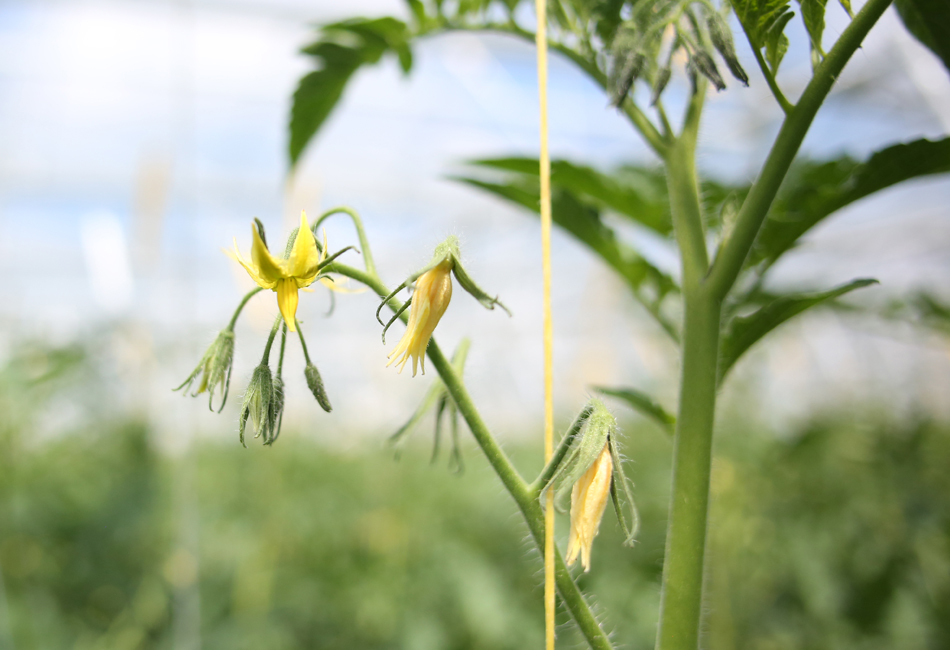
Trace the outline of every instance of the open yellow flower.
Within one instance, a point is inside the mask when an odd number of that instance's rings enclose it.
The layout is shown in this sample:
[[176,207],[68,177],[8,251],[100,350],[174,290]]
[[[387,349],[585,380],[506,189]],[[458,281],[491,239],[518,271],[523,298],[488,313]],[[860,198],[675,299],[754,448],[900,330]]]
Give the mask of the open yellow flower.
[[566,560],[568,564],[574,564],[579,554],[585,571],[589,571],[592,544],[598,532],[610,492],[613,473],[613,459],[607,442],[597,458],[572,488],[570,517],[571,525]]
[[276,258],[270,253],[258,227],[252,224],[252,236],[251,261],[247,261],[240,253],[235,239],[235,250],[231,254],[247,271],[250,276],[260,287],[277,292],[278,307],[290,332],[296,332],[295,318],[298,302],[298,290],[307,287],[317,279],[322,258],[318,250],[316,241],[307,221],[306,214],[302,211],[300,227],[290,253],[286,259]]
[[411,303],[409,319],[406,332],[396,347],[388,356],[389,360],[387,366],[398,363],[400,373],[411,356],[412,360],[413,377],[415,376],[418,362],[424,375],[424,360],[427,346],[433,332],[449,304],[452,294],[452,286],[451,273],[453,269],[453,259],[449,257],[421,275],[417,280]]

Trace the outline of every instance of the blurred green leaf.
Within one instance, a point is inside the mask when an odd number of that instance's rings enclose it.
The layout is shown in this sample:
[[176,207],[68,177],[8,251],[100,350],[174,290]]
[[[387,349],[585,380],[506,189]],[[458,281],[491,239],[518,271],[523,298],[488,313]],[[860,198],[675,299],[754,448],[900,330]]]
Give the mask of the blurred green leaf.
[[[602,221],[601,206],[620,207],[636,215],[636,205],[644,206],[641,223],[654,223],[657,228],[663,228],[656,205],[642,195],[616,184],[594,171],[559,161],[552,164],[552,170],[557,167],[558,173],[552,172],[552,220],[596,253],[622,276],[634,294],[675,340],[677,335],[673,326],[660,314],[660,304],[670,292],[678,291],[678,287],[672,279],[641,256],[631,247],[619,239],[614,231]],[[537,214],[539,210],[540,197],[537,162],[530,159],[509,158],[477,163],[487,167],[510,171],[504,182],[496,183],[468,177],[455,177],[460,181],[487,191],[524,207]],[[645,175],[640,178],[649,182],[650,177]]]
[[676,418],[659,404],[654,398],[643,392],[633,388],[611,388],[597,386],[593,389],[605,395],[621,399],[626,402],[631,408],[652,419],[661,426],[665,433],[672,436],[675,426]]
[[950,3],[945,0],[895,0],[895,6],[906,28],[922,43],[940,58],[946,68],[950,71]]
[[858,279],[828,291],[819,293],[781,296],[750,315],[734,317],[727,327],[722,339],[719,371],[720,382],[739,358],[754,344],[775,328],[795,316],[817,305],[839,297],[852,291],[877,283],[876,279]]
[[950,172],[950,137],[939,141],[921,140],[891,146],[875,153],[865,163],[858,163],[847,157],[821,163],[807,162],[797,165],[790,174],[757,239],[749,261],[752,265],[764,262],[769,266],[789,249],[809,230],[831,214],[851,203],[878,191],[907,180],[926,175]]
[[353,74],[363,66],[377,63],[385,53],[395,53],[404,72],[408,72],[412,65],[412,53],[409,45],[410,33],[405,23],[390,17],[374,19],[353,19],[323,26],[318,40],[303,49],[303,53],[312,56],[316,61],[318,68],[301,79],[293,96],[290,121],[289,154],[291,165],[295,165],[306,147],[322,126],[340,99]]
[[[612,210],[664,236],[669,235],[672,231],[666,188],[666,178],[662,170],[631,166],[622,167],[612,176],[589,167],[562,160],[554,160],[551,164],[551,178],[552,188],[557,187],[568,190],[596,204],[598,208]],[[530,179],[539,177],[539,161],[535,158],[519,157],[472,160],[470,164],[485,168],[517,174]],[[537,198],[532,206],[526,206],[537,211]]]

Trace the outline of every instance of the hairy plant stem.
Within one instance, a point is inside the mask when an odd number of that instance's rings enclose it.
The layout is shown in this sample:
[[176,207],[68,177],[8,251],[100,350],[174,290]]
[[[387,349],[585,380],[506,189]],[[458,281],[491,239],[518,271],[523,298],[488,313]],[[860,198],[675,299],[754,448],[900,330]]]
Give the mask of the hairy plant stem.
[[[435,340],[431,338],[427,350],[427,356],[438,373],[480,447],[501,481],[520,509],[539,550],[544,547],[544,514],[536,492],[524,481],[485,424],[466,389],[462,379],[441,351]],[[575,621],[591,648],[598,650],[610,650],[614,647],[600,626],[569,571],[560,552],[555,552],[555,572],[557,588],[563,602]],[[334,263],[327,268],[327,272],[338,273],[366,285],[383,299],[391,292],[377,276],[345,265]],[[395,313],[401,309],[403,303],[392,297],[387,304]],[[407,318],[404,313],[400,318],[405,322]]]
[[707,84],[701,81],[688,106],[682,133],[672,146],[666,161],[671,209],[676,237],[681,251],[685,313],[683,335],[683,357],[679,409],[674,439],[672,495],[669,512],[659,626],[656,647],[660,650],[695,650],[698,644],[702,599],[703,574],[713,427],[716,396],[720,314],[719,302],[711,299],[703,284],[709,263],[695,162],[695,153],[698,130]]
[[705,88],[699,88],[690,103],[681,136],[671,145],[666,160],[673,223],[682,257],[684,312],[682,377],[673,456],[673,483],[666,542],[657,650],[696,650],[699,645],[713,429],[715,413],[722,303],[733,286],[771,204],[815,116],[842,68],[892,0],[869,0],[822,62],[796,105],[786,108],[787,116],[765,164],[738,215],[736,226],[710,270],[695,168],[695,144]]

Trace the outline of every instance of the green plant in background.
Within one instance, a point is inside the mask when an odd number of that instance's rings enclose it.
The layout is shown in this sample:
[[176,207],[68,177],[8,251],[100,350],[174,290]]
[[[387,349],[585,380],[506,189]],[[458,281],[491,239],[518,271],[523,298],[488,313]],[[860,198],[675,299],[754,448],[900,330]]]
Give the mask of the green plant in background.
[[[688,0],[553,0],[549,47],[570,60],[602,87],[656,157],[658,168],[628,166],[609,174],[564,160],[552,164],[553,221],[595,252],[621,276],[635,298],[681,349],[681,384],[676,417],[635,387],[604,390],[674,429],[672,476],[656,647],[662,650],[694,650],[699,645],[704,583],[707,542],[712,440],[717,392],[732,367],[756,342],[795,315],[876,282],[865,278],[827,289],[776,294],[768,288],[771,269],[816,225],[845,206],[906,179],[950,171],[950,139],[896,144],[875,153],[866,160],[795,161],[801,143],[839,75],[891,1],[868,0],[854,13],[848,0],[840,0],[851,21],[834,42],[824,40],[825,1],[802,0],[798,3],[809,41],[813,71],[801,95],[790,100],[781,87],[780,67],[789,44],[784,30],[795,14],[790,0],[736,0],[722,5]],[[304,49],[318,67],[302,79],[294,97],[290,127],[290,161],[295,165],[359,69],[393,53],[406,73],[412,68],[412,46],[421,38],[457,31],[491,31],[533,41],[518,1],[410,2],[411,24],[392,17],[348,20],[321,27],[316,42]],[[700,180],[696,164],[697,139],[709,84],[722,91],[726,85],[717,60],[741,83],[755,83],[739,63],[727,20],[731,11],[746,36],[760,71],[785,119],[753,184],[733,187]],[[542,510],[538,498],[547,481],[527,482],[515,468],[481,418],[465,387],[460,368],[448,361],[430,335],[448,302],[446,256],[438,257],[429,273],[442,269],[437,295],[418,298],[415,306],[436,310],[415,319],[427,326],[407,332],[407,342],[393,353],[415,362],[424,349],[440,379],[427,402],[451,400],[524,516],[535,542],[543,544]],[[529,209],[538,211],[538,161],[507,157],[474,162],[479,174],[460,179]],[[285,333],[275,380],[270,380],[269,351],[282,321],[277,319],[242,410],[241,432],[249,415],[267,444],[276,440],[284,397],[280,387]],[[361,270],[326,257],[306,273],[339,273],[367,286],[404,322],[409,302],[398,301],[375,269],[366,234],[356,212],[340,207],[290,235],[285,260],[307,226],[316,234],[323,220],[340,211],[350,215],[357,230],[365,265]],[[676,244],[682,270],[678,279],[654,266],[601,219],[605,210],[620,215]],[[935,0],[908,0],[898,5],[911,30],[949,64],[946,3]],[[611,643],[559,555],[556,582],[562,600],[591,648],[610,648]],[[688,83],[688,97],[681,119],[670,119],[663,99],[680,60]],[[602,444],[569,474],[576,481],[600,458]],[[577,455],[561,453],[540,476],[559,476],[560,463]],[[277,290],[286,332],[291,295]],[[649,108],[636,101],[640,86],[650,93]],[[223,375],[203,370],[211,387]],[[429,282],[420,274],[415,290],[425,292]],[[563,439],[574,440],[578,424]],[[262,225],[254,231],[264,242]],[[280,283],[297,275],[283,273]]]

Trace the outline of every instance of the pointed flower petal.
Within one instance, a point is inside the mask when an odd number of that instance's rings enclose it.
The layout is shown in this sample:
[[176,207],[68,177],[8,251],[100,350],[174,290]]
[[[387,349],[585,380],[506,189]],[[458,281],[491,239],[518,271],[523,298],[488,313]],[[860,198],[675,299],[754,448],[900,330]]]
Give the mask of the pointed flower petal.
[[279,309],[290,332],[296,332],[295,321],[295,316],[298,304],[298,289],[294,280],[290,278],[280,280],[277,284],[276,289]]
[[260,235],[256,227],[252,224],[252,242],[251,259],[258,272],[259,276],[266,281],[271,282],[275,282],[286,276],[282,263],[272,256]]
[[[316,275],[320,260],[320,255],[312,232],[309,227],[305,212],[302,212],[300,226],[289,258],[287,262],[287,275],[298,279],[297,286],[306,286],[313,282]],[[304,284],[307,279],[310,280]]]

